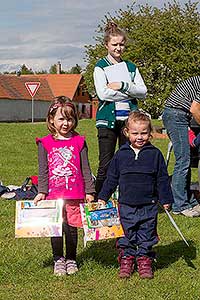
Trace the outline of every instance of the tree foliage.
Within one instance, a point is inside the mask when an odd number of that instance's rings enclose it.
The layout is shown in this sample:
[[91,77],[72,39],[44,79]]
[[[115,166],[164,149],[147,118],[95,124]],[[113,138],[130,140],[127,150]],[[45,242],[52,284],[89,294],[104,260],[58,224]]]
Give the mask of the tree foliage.
[[77,64],[74,66],[68,71],[65,73],[72,74],[81,74],[82,70],[81,66],[80,66]]
[[[34,74],[38,75],[43,74],[57,74],[57,64],[50,65],[49,72],[47,70],[43,69],[39,70],[34,72],[30,67],[30,69],[24,64],[23,64],[19,67],[21,68],[17,71],[10,71],[12,72],[6,71],[2,73],[5,74],[17,74],[21,75]],[[82,72],[82,68],[77,63],[75,66],[71,67],[72,68],[66,71],[65,71],[61,69],[61,74],[81,74]],[[0,73],[1,75],[1,71]]]
[[52,74],[57,74],[57,64],[54,64],[50,66],[49,73]]
[[22,75],[34,74],[34,73],[30,67],[30,69],[24,64],[22,64],[19,71],[18,72]]
[[98,27],[95,45],[90,45],[86,46],[86,59],[87,64],[85,76],[86,82],[89,88],[90,92],[94,91],[92,75],[95,63],[98,59],[107,53],[103,44],[103,32],[104,26],[110,18],[115,22],[127,33],[128,41],[126,49],[123,58],[131,60],[138,66],[146,84],[148,89],[148,94],[146,99],[141,106],[144,109],[150,113],[154,118],[159,116],[162,110],[163,103],[177,83],[191,76],[199,75],[200,59],[200,17],[196,1],[194,4],[190,1],[182,6],[178,2],[174,1],[173,3],[167,3],[160,9],[148,5],[140,6],[136,9],[135,2],[124,11],[119,9],[116,16],[112,17],[109,13]]
[[[71,68],[71,69],[66,71],[62,70],[61,69],[61,74],[80,74],[82,71],[81,67],[77,64],[76,65]],[[49,70],[50,75],[51,74],[57,74],[57,64],[52,64]]]
[[36,75],[44,74],[48,74],[47,70],[43,69],[36,71],[35,72]]

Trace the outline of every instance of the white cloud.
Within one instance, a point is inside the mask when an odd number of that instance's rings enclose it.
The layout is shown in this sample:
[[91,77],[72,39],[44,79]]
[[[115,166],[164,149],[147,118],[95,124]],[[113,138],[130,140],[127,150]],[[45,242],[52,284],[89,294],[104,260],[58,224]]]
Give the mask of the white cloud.
[[[34,70],[43,69],[49,70],[50,66],[60,60],[65,71],[77,63],[82,66],[85,64],[83,59],[85,50],[84,45],[94,43],[95,31],[98,25],[108,12],[112,15],[121,8],[124,9],[134,1],[126,0],[121,1],[117,0],[57,0],[59,1],[51,0],[9,0],[5,1],[1,1],[0,20],[0,34],[1,38],[0,53],[0,72],[7,66],[13,67],[25,64]],[[149,5],[161,7],[163,3],[169,1],[159,0],[138,0],[137,3],[143,6],[147,1]],[[181,0],[180,3],[184,3],[189,1]]]

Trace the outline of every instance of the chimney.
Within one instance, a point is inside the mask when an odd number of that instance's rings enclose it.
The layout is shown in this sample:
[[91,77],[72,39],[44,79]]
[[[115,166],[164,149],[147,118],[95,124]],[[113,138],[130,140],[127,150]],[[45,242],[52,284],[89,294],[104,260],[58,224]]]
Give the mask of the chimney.
[[56,67],[57,71],[57,74],[61,74],[61,62],[59,60],[56,66],[57,68]]

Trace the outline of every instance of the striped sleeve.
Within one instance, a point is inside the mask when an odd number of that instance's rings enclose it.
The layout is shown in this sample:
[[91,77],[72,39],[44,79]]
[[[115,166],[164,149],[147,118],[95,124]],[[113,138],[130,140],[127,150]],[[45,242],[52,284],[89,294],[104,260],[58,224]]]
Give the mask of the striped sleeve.
[[191,77],[177,85],[176,89],[174,90],[166,101],[166,106],[171,107],[177,108],[181,108],[189,111],[192,103],[194,101],[200,103],[200,76],[194,76],[196,77]]

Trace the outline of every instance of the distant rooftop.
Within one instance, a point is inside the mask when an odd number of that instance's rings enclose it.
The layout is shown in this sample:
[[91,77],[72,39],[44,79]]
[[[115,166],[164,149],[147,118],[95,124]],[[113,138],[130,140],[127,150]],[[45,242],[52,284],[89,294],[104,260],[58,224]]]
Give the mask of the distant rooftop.
[[27,90],[25,86],[25,82],[40,82],[40,87],[34,97],[35,100],[47,100],[51,101],[54,97],[62,95],[69,97],[72,101],[75,96],[75,94],[80,83],[83,78],[82,74],[42,74],[40,75],[19,75],[21,76],[13,75],[0,75],[0,99],[10,99],[17,100],[15,99],[31,100],[31,97]]

